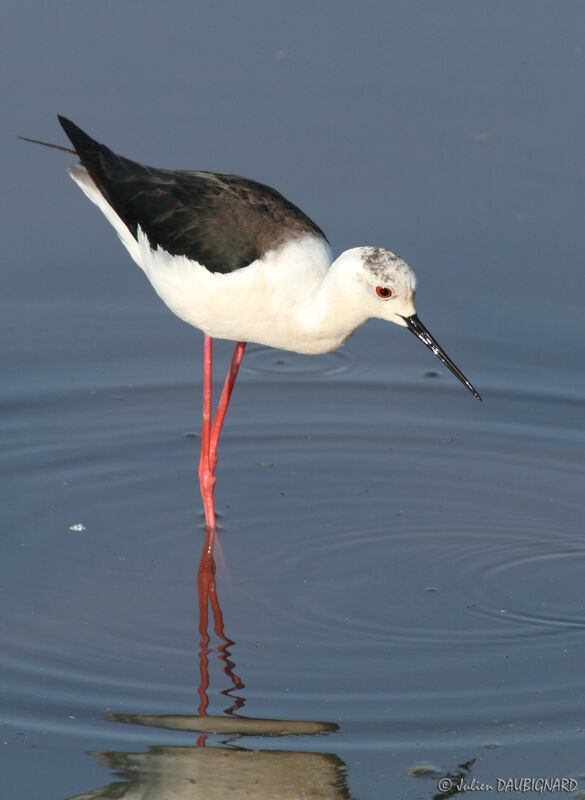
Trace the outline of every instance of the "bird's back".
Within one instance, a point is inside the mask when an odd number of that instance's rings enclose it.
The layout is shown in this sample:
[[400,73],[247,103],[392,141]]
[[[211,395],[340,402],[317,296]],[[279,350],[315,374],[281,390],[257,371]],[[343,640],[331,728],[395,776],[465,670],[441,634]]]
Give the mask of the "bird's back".
[[287,241],[308,234],[327,240],[319,227],[297,207],[272,188],[252,180],[229,174],[200,171],[177,171],[153,168],[120,156],[90,137],[66,118],[58,117],[82,164],[99,191],[136,239],[139,226],[154,249],[159,246],[171,255],[185,256],[214,272],[226,273],[246,266]]

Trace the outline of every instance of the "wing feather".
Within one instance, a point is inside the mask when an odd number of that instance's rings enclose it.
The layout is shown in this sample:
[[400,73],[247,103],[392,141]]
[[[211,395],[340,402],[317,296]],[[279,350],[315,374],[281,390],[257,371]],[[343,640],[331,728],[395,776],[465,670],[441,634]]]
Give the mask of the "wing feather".
[[183,255],[203,265],[211,271],[226,273],[248,265],[268,251],[296,237],[311,234],[326,239],[319,227],[297,207],[272,188],[252,180],[234,175],[201,171],[176,171],[153,168],[117,155],[104,145],[93,139],[66,118],[58,117],[80,160],[103,196],[136,239],[138,226],[145,232],[152,247],[160,246],[172,255]]

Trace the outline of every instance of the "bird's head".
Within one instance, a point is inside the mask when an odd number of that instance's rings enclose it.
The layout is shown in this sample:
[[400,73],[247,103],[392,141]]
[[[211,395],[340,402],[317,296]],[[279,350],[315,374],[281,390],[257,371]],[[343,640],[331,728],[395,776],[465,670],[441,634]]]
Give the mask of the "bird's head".
[[352,292],[355,301],[359,303],[370,318],[380,318],[407,328],[421,340],[477,398],[481,400],[480,395],[434,339],[418,318],[414,304],[417,283],[415,274],[408,264],[391,251],[376,247],[360,247],[344,252],[339,260],[351,276]]
[[376,247],[360,247],[346,252],[356,266],[353,277],[355,285],[361,301],[369,305],[369,316],[390,321],[402,326],[407,326],[405,319],[415,314],[414,298],[417,284],[415,274],[405,261],[389,250]]

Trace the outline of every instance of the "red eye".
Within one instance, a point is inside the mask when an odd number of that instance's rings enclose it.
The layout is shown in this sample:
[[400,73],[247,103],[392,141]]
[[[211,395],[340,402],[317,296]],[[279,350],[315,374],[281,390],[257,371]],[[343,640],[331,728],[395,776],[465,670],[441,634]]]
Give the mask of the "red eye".
[[381,286],[377,286],[376,289],[377,295],[382,298],[387,298],[391,296],[392,294],[392,290],[386,287]]

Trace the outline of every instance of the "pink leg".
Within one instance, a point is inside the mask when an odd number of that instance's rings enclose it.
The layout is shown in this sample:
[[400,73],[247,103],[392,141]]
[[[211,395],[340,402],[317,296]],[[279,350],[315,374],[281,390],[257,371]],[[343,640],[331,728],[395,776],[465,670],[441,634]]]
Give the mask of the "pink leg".
[[214,471],[211,467],[210,456],[211,418],[212,394],[212,338],[204,334],[203,396],[202,430],[201,437],[201,452],[199,466],[199,479],[207,527],[211,530],[215,528],[214,487],[215,483]]
[[246,342],[238,342],[235,347],[231,362],[216,411],[210,437],[210,462],[212,470],[215,470],[217,462],[217,447],[220,434],[241,361],[245,350]]
[[[208,530],[215,531],[215,509],[214,502],[215,470],[217,462],[217,448],[219,437],[239,367],[243,356],[246,342],[237,342],[217,408],[213,424],[211,426],[212,387],[212,339],[204,333],[204,372],[201,453],[199,468],[200,487],[203,500],[206,522]],[[211,542],[211,552],[213,549],[213,542]]]

